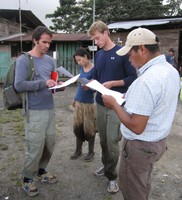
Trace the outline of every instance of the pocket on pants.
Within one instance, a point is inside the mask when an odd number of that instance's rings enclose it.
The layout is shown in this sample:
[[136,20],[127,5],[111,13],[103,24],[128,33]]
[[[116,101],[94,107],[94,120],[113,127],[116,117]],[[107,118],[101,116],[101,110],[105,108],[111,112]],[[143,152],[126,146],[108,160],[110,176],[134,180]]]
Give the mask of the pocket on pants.
[[154,147],[155,146],[151,145],[148,141],[148,143],[140,141],[129,141],[128,144],[130,143],[129,148],[127,152],[128,153],[127,158],[128,156],[128,161],[133,168],[138,171],[143,171],[148,170],[151,168],[151,164],[153,165],[156,160],[158,157],[158,153]]

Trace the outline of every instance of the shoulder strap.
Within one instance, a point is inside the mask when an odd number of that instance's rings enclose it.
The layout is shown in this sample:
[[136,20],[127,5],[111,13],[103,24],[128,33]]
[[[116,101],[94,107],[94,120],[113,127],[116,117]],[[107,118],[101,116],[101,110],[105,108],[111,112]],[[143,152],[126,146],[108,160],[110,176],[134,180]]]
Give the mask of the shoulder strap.
[[[27,52],[22,52],[20,53],[26,55],[29,61],[28,74],[28,79],[26,80],[32,80],[35,72],[35,69],[33,59],[31,55]],[[22,110],[22,114],[26,116],[27,121],[29,121],[29,115],[28,100],[28,92],[25,92],[23,95]]]
[[31,55],[27,52],[21,52],[20,55],[22,54],[26,55],[29,61],[28,75],[28,79],[26,80],[32,80],[34,75],[35,69],[33,59]]

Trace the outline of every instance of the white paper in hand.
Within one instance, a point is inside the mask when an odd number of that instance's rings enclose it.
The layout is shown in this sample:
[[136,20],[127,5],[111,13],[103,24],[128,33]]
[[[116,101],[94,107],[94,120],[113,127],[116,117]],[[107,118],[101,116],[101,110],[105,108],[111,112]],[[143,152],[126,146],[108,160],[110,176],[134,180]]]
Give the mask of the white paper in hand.
[[56,89],[60,88],[65,87],[73,83],[79,78],[80,74],[79,74],[75,76],[66,81],[61,85],[57,85],[53,87],[49,88],[50,89]]
[[123,98],[124,96],[122,93],[115,91],[109,89],[105,87],[96,80],[94,80],[92,81],[87,84],[86,85],[86,86],[95,90],[101,93],[102,94],[106,95],[110,95],[115,98],[118,104],[121,105],[125,102],[125,99]]

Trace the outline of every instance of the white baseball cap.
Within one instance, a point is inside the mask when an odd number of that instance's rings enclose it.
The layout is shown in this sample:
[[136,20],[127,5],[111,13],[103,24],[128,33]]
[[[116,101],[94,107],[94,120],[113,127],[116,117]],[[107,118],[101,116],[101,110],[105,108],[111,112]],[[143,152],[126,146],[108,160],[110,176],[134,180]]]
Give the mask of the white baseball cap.
[[126,54],[130,51],[133,46],[146,45],[158,44],[158,42],[156,40],[156,35],[152,32],[149,30],[145,28],[140,28],[142,27],[135,29],[128,34],[127,39],[125,44],[122,48],[115,52],[119,55],[122,56]]

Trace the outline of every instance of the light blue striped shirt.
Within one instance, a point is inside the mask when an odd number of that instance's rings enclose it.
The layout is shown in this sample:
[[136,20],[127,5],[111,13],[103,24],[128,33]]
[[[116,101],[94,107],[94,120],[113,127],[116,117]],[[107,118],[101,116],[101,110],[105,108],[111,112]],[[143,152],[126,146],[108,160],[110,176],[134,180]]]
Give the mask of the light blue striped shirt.
[[120,128],[123,136],[129,140],[156,141],[160,140],[164,138],[168,135],[171,128],[175,113],[177,105],[178,97],[180,86],[180,82],[179,75],[176,69],[167,62],[164,55],[160,55],[149,61],[144,66],[139,69],[139,76],[132,84],[128,90],[125,96],[126,100],[125,109],[128,113],[132,113],[140,115],[149,116],[149,119],[146,127],[144,131],[140,136],[136,134],[131,131],[122,124]]

